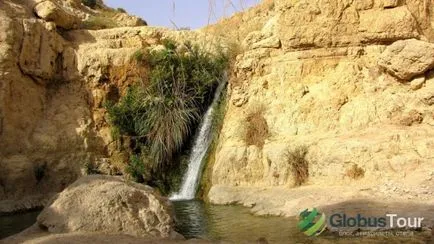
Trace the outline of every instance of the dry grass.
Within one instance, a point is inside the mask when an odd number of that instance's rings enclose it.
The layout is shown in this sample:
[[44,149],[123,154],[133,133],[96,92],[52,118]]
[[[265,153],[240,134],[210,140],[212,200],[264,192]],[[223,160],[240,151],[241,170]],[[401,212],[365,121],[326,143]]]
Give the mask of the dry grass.
[[300,186],[306,182],[309,176],[309,163],[306,158],[306,156],[308,152],[308,148],[304,146],[299,146],[301,147],[298,147],[293,150],[288,150],[285,156],[286,156],[287,161],[290,166],[294,180],[294,185],[296,186]]
[[253,109],[247,116],[244,123],[246,127],[244,138],[245,141],[248,146],[254,145],[260,148],[263,148],[265,141],[269,136],[269,130],[267,122],[264,116],[265,108],[264,106],[260,106]]
[[356,180],[363,178],[365,173],[364,169],[360,168],[357,164],[354,164],[351,168],[347,169],[345,175],[350,178]]

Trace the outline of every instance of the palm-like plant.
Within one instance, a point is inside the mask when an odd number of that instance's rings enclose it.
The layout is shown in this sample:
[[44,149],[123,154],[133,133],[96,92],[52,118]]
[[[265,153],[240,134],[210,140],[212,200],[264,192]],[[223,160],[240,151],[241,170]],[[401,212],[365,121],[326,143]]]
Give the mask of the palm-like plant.
[[223,73],[228,59],[223,55],[214,56],[202,51],[196,46],[186,43],[181,49],[172,41],[166,40],[164,44],[165,48],[158,51],[150,52],[142,56],[148,58],[147,63],[151,69],[148,85],[138,84],[129,89],[127,93],[118,104],[107,106],[111,123],[119,129],[121,133],[139,138],[145,151],[150,154],[151,162],[154,169],[170,166],[173,155],[179,151],[192,133],[199,120],[212,98],[212,93]]

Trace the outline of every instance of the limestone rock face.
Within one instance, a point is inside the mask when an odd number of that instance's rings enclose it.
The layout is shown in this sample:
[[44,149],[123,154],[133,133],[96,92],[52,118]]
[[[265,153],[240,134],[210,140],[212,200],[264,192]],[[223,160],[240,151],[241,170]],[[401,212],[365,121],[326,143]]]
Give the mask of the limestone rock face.
[[[343,186],[371,188],[389,181],[417,188],[432,183],[428,174],[434,166],[434,131],[433,102],[434,92],[433,52],[431,33],[433,28],[430,18],[434,5],[431,1],[385,1],[381,0],[359,1],[336,0],[332,1],[282,1],[277,1],[263,14],[248,20],[250,12],[223,21],[212,28],[246,18],[239,28],[251,31],[243,35],[243,50],[237,57],[233,68],[228,91],[230,97],[211,172],[211,190],[208,196],[211,202],[222,203],[238,202],[247,205],[253,205],[265,202],[264,198],[242,189],[249,188],[266,191],[276,188],[293,188],[295,183],[294,171],[287,155],[300,147],[308,147],[308,152],[305,158],[308,163],[309,178],[305,184],[320,187]],[[263,116],[267,123],[269,133],[263,146],[248,145],[245,138],[248,127],[246,120],[258,106],[264,108]],[[351,170],[354,165],[364,171],[364,177],[360,179],[351,179]],[[288,199],[272,203],[280,207],[291,206]],[[276,37],[282,45],[272,45],[271,37]],[[266,1],[255,10],[262,10],[268,5]],[[240,32],[230,34],[240,39]]]
[[46,85],[46,81],[52,80],[57,72],[56,70],[61,63],[59,65],[59,59],[60,55],[63,50],[63,39],[56,33],[56,28],[53,24],[34,19],[23,20],[24,36],[20,57],[20,66],[24,73],[31,76],[42,84]]
[[53,21],[56,25],[65,29],[68,29],[77,28],[80,21],[80,19],[76,16],[68,12],[51,1],[44,1],[37,4],[34,9],[35,12],[38,16],[46,21]]
[[381,67],[385,68],[388,72],[402,80],[409,80],[414,77],[423,74],[434,67],[434,44],[413,39],[398,41],[387,47],[380,57],[378,63]]
[[136,16],[132,16],[125,13],[119,13],[115,16],[115,20],[120,23],[122,23],[122,26],[128,27],[145,26],[147,25],[146,21]]
[[164,198],[157,196],[155,192],[149,187],[134,183],[128,184],[124,182],[119,178],[106,176],[89,176],[81,178],[53,198],[52,202],[44,209],[38,217],[37,221],[39,225],[45,227],[51,233],[85,232],[120,233],[136,236],[145,236],[168,237],[173,230],[173,222],[170,202]]
[[[17,211],[29,208],[42,207],[53,194],[59,192],[72,183],[85,172],[85,166],[92,164],[100,171],[109,174],[118,174],[128,161],[128,154],[115,151],[117,147],[108,124],[104,104],[108,100],[115,101],[126,92],[126,88],[147,74],[146,68],[137,68],[131,57],[139,49],[159,47],[163,38],[170,38],[180,42],[189,40],[206,48],[210,48],[219,42],[219,38],[195,31],[181,32],[143,26],[116,28],[96,31],[82,30],[59,30],[58,20],[47,21],[34,15],[34,9],[46,1],[25,1],[19,4],[15,1],[0,1],[0,213]],[[55,6],[83,20],[97,11],[114,11],[111,9],[94,10],[83,6],[79,0],[51,1]],[[131,17],[131,25],[141,24],[138,19]],[[123,19],[118,21],[128,21],[125,13]]]

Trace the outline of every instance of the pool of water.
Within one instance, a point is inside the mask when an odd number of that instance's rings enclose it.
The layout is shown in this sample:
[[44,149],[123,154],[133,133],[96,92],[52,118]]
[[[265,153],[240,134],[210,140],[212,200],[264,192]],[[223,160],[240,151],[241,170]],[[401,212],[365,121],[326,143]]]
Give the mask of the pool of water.
[[32,211],[10,215],[8,215],[0,216],[0,239],[13,235],[22,231],[34,224],[36,221],[37,216],[38,216],[40,212],[39,210],[37,211]]
[[364,243],[431,243],[431,234],[414,232],[412,236],[404,237],[386,237],[364,238],[355,237],[345,238],[329,233],[324,233],[317,237],[308,237],[301,233],[297,228],[297,218],[292,218],[255,216],[250,213],[250,209],[240,206],[223,206],[211,205],[196,201],[177,201],[173,202],[176,215],[176,230],[187,238],[200,238],[215,241],[223,241],[233,243],[262,243],[257,240],[265,240],[269,243]]
[[177,222],[176,229],[187,238],[200,238],[212,240],[220,240],[236,242],[237,243],[249,241],[249,242],[264,238],[268,241],[277,242],[287,241],[293,239],[301,241],[305,238],[299,234],[296,229],[295,220],[286,218],[276,217],[260,217],[254,216],[249,213],[249,209],[239,206],[223,206],[209,205],[205,204],[201,201],[174,201],[174,206]]
[[[414,232],[413,236],[403,237],[345,238],[326,232],[317,237],[308,237],[301,233],[296,227],[297,219],[293,218],[255,216],[250,213],[250,209],[240,206],[223,206],[206,204],[201,201],[194,200],[192,201],[177,201],[173,202],[176,215],[176,230],[187,238],[199,238],[214,241],[222,241],[226,243],[324,243],[332,244],[337,243],[404,243],[434,243],[432,239],[432,234],[425,232]],[[32,211],[8,216],[0,216],[0,239],[1,239],[20,232],[34,224],[40,211]],[[258,240],[265,240],[268,242],[258,242]]]

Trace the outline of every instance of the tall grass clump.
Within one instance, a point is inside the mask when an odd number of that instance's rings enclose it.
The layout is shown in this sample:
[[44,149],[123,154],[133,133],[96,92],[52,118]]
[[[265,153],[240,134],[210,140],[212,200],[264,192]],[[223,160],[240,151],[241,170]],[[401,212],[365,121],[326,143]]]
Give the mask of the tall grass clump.
[[244,140],[248,146],[254,145],[260,148],[263,148],[265,141],[269,136],[269,130],[267,122],[264,116],[265,110],[265,106],[258,106],[249,112],[245,119],[245,123],[244,123],[246,127],[244,136]]
[[308,148],[305,146],[302,146],[298,147],[293,150],[288,150],[286,154],[286,158],[291,170],[294,180],[294,185],[296,186],[300,186],[306,182],[309,176],[309,163],[307,159],[306,160],[306,156],[308,152]]
[[[164,171],[173,168],[173,158],[183,147],[196,128],[202,115],[211,102],[215,90],[222,77],[228,61],[225,55],[221,54],[214,55],[202,50],[197,46],[186,43],[180,46],[171,40],[163,41],[164,48],[145,53],[137,52],[131,57],[137,61],[146,59],[146,64],[150,69],[146,82],[136,84],[129,89],[124,97],[116,104],[108,104],[107,108],[111,124],[119,129],[120,134],[132,137],[135,141],[134,145],[141,147],[141,154],[145,150],[150,159],[148,163],[154,171],[153,177]],[[138,66],[145,62],[137,62]]]

